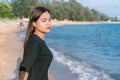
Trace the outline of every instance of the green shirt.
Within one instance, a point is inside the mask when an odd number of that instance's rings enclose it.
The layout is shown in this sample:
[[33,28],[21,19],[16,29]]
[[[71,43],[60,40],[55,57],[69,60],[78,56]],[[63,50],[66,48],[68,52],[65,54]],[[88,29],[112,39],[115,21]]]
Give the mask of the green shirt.
[[28,80],[48,80],[48,69],[53,58],[53,56],[51,52],[44,41],[45,40],[43,40],[38,36],[34,34],[32,34],[29,39],[24,49],[24,52],[23,59],[20,65],[19,71],[24,71],[29,73]]

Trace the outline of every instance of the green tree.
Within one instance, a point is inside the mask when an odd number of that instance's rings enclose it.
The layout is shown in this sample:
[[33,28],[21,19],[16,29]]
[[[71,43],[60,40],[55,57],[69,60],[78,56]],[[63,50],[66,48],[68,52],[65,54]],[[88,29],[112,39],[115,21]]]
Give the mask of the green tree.
[[0,2],[0,18],[12,18],[13,16],[12,12],[12,8],[9,4],[2,2]]
[[82,6],[82,5],[75,0],[67,0],[69,1],[63,0],[11,0],[11,4],[13,9],[13,11],[16,17],[20,17],[25,16],[23,17],[28,17],[30,12],[34,7],[40,5],[38,6],[43,6],[49,9],[50,9],[51,13],[53,18],[55,18],[59,20],[63,20],[65,19],[77,21],[96,21],[105,20],[109,19],[109,17],[93,9],[90,9],[87,7]]
[[39,4],[38,1],[39,0],[11,0],[11,4],[13,9],[13,11],[16,17],[23,17],[21,16],[28,17],[30,13],[30,12],[33,8]]

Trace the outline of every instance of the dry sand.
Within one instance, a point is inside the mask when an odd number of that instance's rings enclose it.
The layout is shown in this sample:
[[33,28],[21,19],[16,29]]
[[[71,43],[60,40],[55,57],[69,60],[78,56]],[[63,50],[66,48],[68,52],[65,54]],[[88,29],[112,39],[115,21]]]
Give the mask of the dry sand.
[[[18,27],[18,23],[19,25],[20,20],[0,20],[0,80],[17,80],[18,76],[18,71],[19,63],[21,62],[23,53],[23,46],[22,48],[23,42],[22,43],[20,37],[18,37],[16,32],[17,32],[23,29],[19,29]],[[105,23],[111,23],[109,22],[78,22],[63,20],[65,21],[58,21],[54,20],[53,23],[53,25],[57,25],[72,24],[96,24],[100,23],[98,24]],[[55,80],[55,76],[53,76],[50,72],[49,75],[50,80]],[[120,23],[119,21],[118,23]]]
[[[19,63],[21,62],[23,53],[23,41],[22,43],[20,37],[18,37],[16,32],[20,31],[22,29],[18,29],[19,20],[0,20],[0,80],[18,80],[18,71]],[[55,80],[55,77],[51,74],[49,72],[49,76],[50,80]]]

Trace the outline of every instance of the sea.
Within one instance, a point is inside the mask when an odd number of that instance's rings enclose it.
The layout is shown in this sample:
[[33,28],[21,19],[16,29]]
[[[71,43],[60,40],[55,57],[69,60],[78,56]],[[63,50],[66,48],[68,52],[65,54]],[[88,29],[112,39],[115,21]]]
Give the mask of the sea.
[[[83,24],[79,25],[78,24],[74,25],[61,25],[53,26],[50,33],[47,33],[45,37],[45,40],[48,46],[51,50],[54,56],[54,59],[61,64],[65,65],[69,70],[71,73],[77,75],[77,79],[75,80],[120,80],[120,24]],[[23,30],[23,31],[18,32],[18,35],[24,39],[26,31],[27,30]]]

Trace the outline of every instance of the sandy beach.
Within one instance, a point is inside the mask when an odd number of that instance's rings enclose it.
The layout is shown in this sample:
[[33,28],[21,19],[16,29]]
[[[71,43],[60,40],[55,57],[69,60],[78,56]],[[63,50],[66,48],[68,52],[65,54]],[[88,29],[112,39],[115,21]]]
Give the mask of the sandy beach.
[[[20,63],[22,59],[23,51],[23,43],[20,38],[20,37],[17,36],[17,32],[21,30],[22,30],[24,29],[20,29],[18,28],[19,22],[19,20],[0,20],[0,29],[1,27],[0,34],[0,80],[18,80],[18,68]],[[50,72],[49,74],[49,79],[51,80],[55,80],[55,78]]]
[[[1,28],[0,33],[0,80],[18,80],[18,68],[20,63],[22,59],[23,51],[23,43],[21,39],[17,34],[17,32],[18,32],[24,29],[25,28],[18,28],[18,27],[20,20],[0,20],[0,25],[1,23],[0,28]],[[76,80],[76,75],[71,74],[67,68],[61,64],[57,62],[54,59],[50,67],[49,74],[49,80]],[[52,23],[57,26],[61,25],[70,24],[70,25],[73,24],[103,24],[110,23],[108,24],[120,23],[120,22],[78,22],[63,20],[65,21],[55,21],[55,19]],[[25,27],[27,24],[28,23],[25,23]]]

